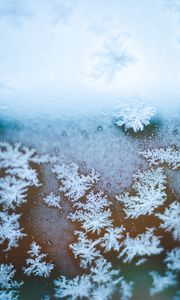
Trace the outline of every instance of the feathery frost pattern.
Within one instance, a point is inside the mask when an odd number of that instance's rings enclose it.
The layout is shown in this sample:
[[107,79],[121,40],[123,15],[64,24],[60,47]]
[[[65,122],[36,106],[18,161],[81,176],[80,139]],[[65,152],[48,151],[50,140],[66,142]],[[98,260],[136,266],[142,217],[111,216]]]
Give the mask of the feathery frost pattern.
[[173,271],[180,271],[180,248],[175,248],[173,249],[169,252],[168,252],[166,257],[164,261],[167,265],[167,268]]
[[44,198],[44,202],[50,207],[58,208],[61,209],[61,205],[60,204],[61,200],[60,196],[56,196],[53,192],[51,193]]
[[13,265],[11,264],[1,264],[0,267],[0,299],[3,300],[15,300],[19,299],[19,294],[18,290],[23,284],[23,282],[17,282],[14,278],[16,272]]
[[158,272],[153,271],[149,273],[152,278],[153,281],[153,285],[150,290],[150,295],[152,296],[163,291],[164,291],[164,289],[168,288],[177,284],[177,283],[176,275],[170,272],[166,272],[165,275],[161,276],[163,275],[158,274]]

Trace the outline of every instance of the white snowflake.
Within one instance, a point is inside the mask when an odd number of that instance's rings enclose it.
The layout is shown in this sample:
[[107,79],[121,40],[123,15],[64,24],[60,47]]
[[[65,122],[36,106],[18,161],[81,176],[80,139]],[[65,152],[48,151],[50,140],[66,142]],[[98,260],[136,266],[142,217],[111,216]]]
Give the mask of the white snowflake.
[[159,226],[162,228],[167,230],[168,231],[172,231],[172,234],[175,240],[180,240],[180,225],[179,227],[180,221],[180,203],[176,202],[172,202],[169,207],[165,209],[164,213],[157,213],[156,216],[157,216],[164,222]]
[[24,165],[23,168],[15,168],[6,170],[6,173],[11,175],[15,176],[24,181],[26,181],[29,186],[33,186],[33,185],[37,187],[41,186],[41,185],[38,179],[38,175],[36,171],[37,170],[34,170],[28,166],[26,165]]
[[82,268],[86,268],[92,264],[93,260],[98,259],[96,258],[100,257],[100,253],[99,250],[96,249],[96,246],[99,242],[99,240],[95,240],[95,241],[92,240],[87,238],[86,234],[83,232],[78,231],[74,233],[78,235],[77,241],[78,240],[76,243],[72,244],[69,246],[72,251],[73,251],[75,258],[79,257],[80,259],[80,265]]
[[119,251],[122,245],[121,246],[120,238],[121,240],[123,236],[122,233],[125,230],[123,226],[119,226],[121,227],[116,227],[108,228],[107,227],[106,232],[102,238],[100,240],[103,242],[100,245],[103,247],[105,252],[108,252],[112,250]]
[[22,204],[26,202],[26,201],[28,186],[27,182],[21,181],[23,180],[18,180],[14,177],[8,176],[3,177],[5,178],[0,178],[0,204],[4,205],[3,206],[3,209],[10,209],[8,208],[14,209]]
[[18,289],[22,286],[23,282],[22,281],[20,282],[15,281],[14,278],[16,272],[13,265],[11,264],[1,264],[0,267],[0,300],[17,300],[19,297],[18,292],[17,288]]
[[170,147],[160,148],[156,148],[148,149],[139,153],[145,157],[150,165],[152,165],[167,164],[170,168],[174,169],[178,169],[180,166],[180,151],[178,150],[173,146],[168,146]]
[[105,285],[109,283],[114,286],[118,283],[119,283],[121,279],[120,276],[119,278],[120,270],[116,270],[112,268],[112,264],[105,259],[104,258],[100,258],[95,261],[95,266],[90,269],[92,281],[98,284],[103,284]]
[[110,209],[106,209],[110,204],[106,196],[105,197],[101,191],[95,195],[92,191],[86,198],[86,202],[79,202],[81,201],[76,202],[74,206],[79,209],[74,212],[69,214],[68,218],[72,220],[73,221],[77,221],[82,223],[82,227],[87,231],[96,232],[99,234],[101,230],[107,227],[112,226],[111,213]]
[[24,272],[25,275],[29,276],[32,274],[36,276],[40,276],[49,277],[50,274],[54,267],[54,265],[49,263],[45,263],[47,262],[43,260],[48,256],[45,253],[41,254],[41,247],[34,242],[32,242],[30,250],[29,249],[28,253],[30,256],[30,258],[26,259],[26,261],[27,267],[25,267],[23,268]]
[[128,103],[122,103],[119,107],[119,111],[115,113],[115,120],[116,118],[115,124],[120,127],[124,125],[125,129],[126,130],[132,128],[134,132],[142,131],[144,128],[144,126],[146,126],[150,124],[150,120],[152,116],[153,117],[155,113],[155,109],[151,106],[146,106],[142,104],[143,103],[139,104],[136,102],[132,102]]
[[112,298],[112,296],[115,291],[115,287],[113,285],[109,284],[108,285],[106,284],[102,284],[95,287],[94,286],[91,296],[91,298],[89,299],[94,300],[111,300]]
[[13,265],[11,264],[1,264],[0,267],[0,289],[16,289],[20,287],[23,283],[24,282],[18,282],[14,280],[14,276],[16,272]]
[[175,275],[174,274],[170,272],[166,272],[164,276],[159,275],[158,272],[153,271],[149,273],[151,276],[153,281],[153,285],[150,290],[150,295],[152,296],[158,293],[163,291],[171,286],[173,286],[177,284],[177,280]]
[[68,297],[67,299],[75,300],[78,299],[89,298],[90,293],[92,285],[89,275],[84,275],[80,276],[77,276],[72,279],[68,279],[64,276],[60,276],[58,279],[54,280],[54,283],[56,287],[55,290],[55,297],[58,298],[64,298]]
[[79,198],[83,197],[88,190],[100,179],[100,175],[93,169],[92,168],[91,172],[86,175],[82,174],[79,169],[78,165],[74,163],[68,165],[63,164],[59,165],[55,165],[52,171],[57,174],[58,179],[62,180],[61,181],[61,185],[63,185],[59,188],[60,192],[64,192],[64,193],[72,202],[76,202]]
[[167,265],[168,269],[175,271],[180,271],[180,248],[175,248],[173,249],[169,252],[168,252],[166,257],[164,261]]
[[122,251],[119,255],[119,257],[126,256],[123,260],[126,264],[126,262],[131,262],[134,257],[137,256],[141,257],[142,256],[146,256],[155,255],[161,253],[164,249],[160,246],[160,242],[159,237],[158,237],[153,234],[154,228],[148,228],[146,232],[138,235],[134,238],[129,237],[129,233],[126,238],[122,243],[124,247]]
[[157,168],[157,169],[140,172],[133,176],[134,182],[133,186],[132,186],[135,191],[137,195],[133,196],[129,196],[129,194],[125,193],[121,195],[116,197],[117,200],[125,205],[125,210],[127,217],[138,218],[139,216],[148,214],[149,215],[158,207],[164,203],[166,199],[165,187],[166,179],[162,168]]
[[123,278],[121,281],[120,293],[121,297],[120,299],[123,300],[128,300],[132,298],[133,294],[133,290],[134,282],[130,281],[132,282],[126,282]]
[[19,298],[19,294],[18,296],[17,291],[5,290],[0,290],[0,300],[18,300]]
[[22,233],[22,229],[20,229],[20,226],[18,220],[19,219],[21,215],[20,214],[16,214],[14,213],[10,215],[6,212],[0,212],[0,244],[3,244],[6,240],[8,241],[8,245],[6,251],[10,250],[11,248],[19,246],[18,245],[18,240],[24,236],[27,235]]
[[60,196],[56,196],[53,192],[51,193],[47,196],[44,198],[44,202],[50,207],[53,207],[61,209],[62,208],[60,204],[61,200]]

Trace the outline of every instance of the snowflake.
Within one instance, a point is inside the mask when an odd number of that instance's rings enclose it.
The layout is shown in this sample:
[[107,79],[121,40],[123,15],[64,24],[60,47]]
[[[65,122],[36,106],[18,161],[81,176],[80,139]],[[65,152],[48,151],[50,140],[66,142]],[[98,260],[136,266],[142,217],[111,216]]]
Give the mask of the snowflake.
[[116,197],[117,200],[124,203],[125,207],[125,210],[127,217],[137,218],[142,215],[151,214],[154,210],[165,202],[166,198],[165,188],[166,178],[163,172],[163,168],[157,168],[157,169],[140,172],[133,176],[134,181],[133,188],[136,191],[137,195],[133,196],[129,196],[128,192]]
[[99,234],[102,229],[107,227],[112,226],[111,213],[110,209],[104,209],[110,205],[110,204],[106,196],[103,196],[103,194],[101,191],[95,195],[92,191],[86,198],[86,202],[79,202],[81,201],[76,202],[74,206],[79,209],[74,212],[75,213],[70,213],[68,217],[70,219],[73,221],[77,221],[82,223],[82,226],[87,232],[90,231],[93,233],[96,232]]
[[105,78],[109,83],[114,78],[117,73],[127,66],[135,61],[134,57],[128,53],[123,44],[120,40],[118,36],[111,38],[111,40],[105,43],[104,44],[102,50],[97,52],[93,54],[94,63],[93,67],[93,71],[91,75],[92,77],[97,79],[101,78]]
[[21,282],[14,281],[13,279],[16,272],[12,264],[8,265],[9,264],[1,264],[0,267],[0,289],[16,289],[20,287],[23,283]]
[[74,233],[78,235],[78,242],[70,245],[70,250],[71,248],[75,256],[75,258],[79,257],[80,259],[80,266],[84,268],[87,268],[96,258],[100,257],[100,253],[99,250],[96,249],[96,246],[99,242],[99,240],[95,240],[95,241],[92,240],[87,238],[86,234],[83,232],[78,231]]
[[158,293],[163,291],[165,289],[171,286],[173,286],[177,284],[176,276],[170,272],[166,272],[164,276],[159,275],[157,272],[153,271],[149,273],[151,276],[153,280],[153,285],[150,290],[150,295],[152,296]]
[[54,267],[54,265],[49,263],[47,263],[44,261],[43,261],[46,256],[48,255],[44,254],[41,254],[41,247],[34,242],[32,242],[30,250],[28,252],[30,256],[31,257],[27,259],[26,262],[28,266],[23,268],[24,272],[25,275],[29,276],[32,274],[36,276],[40,276],[49,277],[50,274]]
[[18,290],[23,283],[24,282],[18,282],[14,280],[14,276],[16,272],[12,264],[8,265],[9,264],[1,264],[0,267],[0,300],[16,300],[19,298],[17,288]]
[[28,183],[21,180],[17,180],[15,177],[7,176],[3,178],[0,178],[0,204],[4,205],[3,206],[3,209],[10,209],[8,208],[14,209],[17,207],[15,206],[20,206],[21,204],[26,202],[27,192]]
[[173,169],[178,169],[180,166],[180,151],[176,150],[176,148],[172,146],[168,146],[170,147],[162,148],[154,148],[150,150],[150,149],[140,152],[139,153],[145,157],[150,165],[166,164]]
[[76,202],[79,198],[83,197],[88,190],[100,179],[100,176],[93,168],[90,173],[86,175],[82,174],[79,170],[79,166],[73,163],[69,165],[61,164],[63,165],[57,165],[53,168],[53,172],[57,174],[58,179],[62,180],[61,181],[62,186],[59,188],[60,192],[64,192],[64,193],[72,202]]
[[116,119],[115,123],[118,127],[125,126],[125,130],[132,128],[134,132],[142,131],[143,130],[145,126],[149,125],[151,117],[155,114],[155,111],[153,107],[149,106],[144,106],[141,104],[130,102],[132,103],[126,103],[122,104],[119,108],[119,110],[115,115],[115,119]]
[[14,213],[10,215],[9,216],[7,212],[0,212],[0,244],[4,243],[4,241],[8,240],[8,245],[6,251],[10,250],[13,247],[17,247],[18,245],[18,240],[24,236],[26,235],[21,232],[22,230],[20,227],[18,220],[19,219],[21,215],[19,214],[14,214]]
[[167,265],[168,269],[175,271],[174,270],[180,271],[180,248],[175,248],[173,249],[169,252],[168,252],[166,257],[164,261],[164,262],[168,264]]
[[40,184],[37,176],[38,176],[37,172],[29,167],[29,166],[24,165],[24,167],[22,168],[17,168],[9,169],[5,172],[8,174],[15,176],[24,181],[26,181],[29,186],[34,186],[38,187],[42,185]]
[[60,206],[61,199],[58,195],[57,197],[53,192],[51,193],[47,196],[44,198],[44,201],[48,206],[57,208],[61,209],[61,204]]
[[105,285],[109,283],[112,285],[115,285],[120,282],[120,278],[116,278],[118,275],[119,277],[120,270],[116,270],[112,269],[112,266],[110,262],[107,262],[107,260],[103,258],[100,258],[95,261],[95,267],[91,267],[90,272],[91,270],[91,275],[93,282],[97,283],[98,284],[103,284]]
[[121,298],[119,299],[124,300],[128,300],[132,298],[133,294],[133,287],[134,283],[132,282],[126,282],[123,278],[121,281],[121,285],[120,292]]
[[124,231],[124,227],[122,226],[120,227],[112,228],[108,228],[107,227],[106,232],[102,238],[100,240],[103,242],[100,245],[103,247],[105,252],[108,252],[112,250],[119,251],[119,250],[121,246],[121,242],[119,240],[123,237],[122,232]]
[[172,234],[175,240],[180,240],[180,225],[179,227],[180,219],[180,203],[179,203],[175,201],[170,204],[169,208],[166,208],[163,214],[159,213],[155,214],[164,222],[159,226],[162,228],[167,230],[168,231],[172,231]]
[[18,296],[17,291],[5,290],[0,290],[0,300],[18,300],[19,298],[19,294]]
[[108,284],[101,284],[94,288],[92,292],[91,297],[90,299],[93,300],[108,300],[112,299],[112,296],[115,290],[114,286],[110,284],[106,285]]
[[126,255],[126,257],[122,260],[125,262],[131,262],[134,257],[137,256],[148,256],[157,254],[161,253],[163,249],[160,245],[159,237],[157,237],[153,234],[154,228],[148,228],[146,232],[142,234],[137,235],[136,238],[133,238],[129,237],[129,233],[126,238],[122,243],[124,247],[124,248],[120,254],[119,257]]
[[89,298],[89,296],[92,285],[89,275],[83,275],[81,276],[76,276],[76,277],[72,279],[68,279],[64,276],[60,276],[58,279],[54,280],[54,283],[56,287],[55,290],[55,297],[58,298],[62,298],[69,297],[67,298],[73,300],[85,298]]

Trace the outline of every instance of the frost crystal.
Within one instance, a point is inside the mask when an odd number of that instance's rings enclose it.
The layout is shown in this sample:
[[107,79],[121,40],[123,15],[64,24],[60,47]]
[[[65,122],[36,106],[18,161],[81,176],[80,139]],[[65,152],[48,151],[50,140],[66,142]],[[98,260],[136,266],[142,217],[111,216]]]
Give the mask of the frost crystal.
[[15,272],[13,265],[3,264],[1,264],[0,267],[0,300],[16,300],[19,298],[17,289],[24,283],[22,282],[18,282],[14,280],[13,281],[16,270]]
[[93,260],[94,260],[99,257],[100,257],[100,253],[99,250],[96,249],[96,246],[99,242],[99,240],[95,240],[95,241],[92,240],[87,238],[86,234],[83,232],[79,232],[79,231],[74,233],[78,234],[78,242],[70,245],[70,250],[71,248],[75,256],[75,258],[79,257],[80,259],[80,266],[84,268],[86,268],[90,265],[92,264]]
[[26,262],[28,266],[24,268],[23,267],[24,273],[25,275],[29,276],[32,274],[36,276],[40,276],[49,277],[50,274],[54,267],[54,265],[49,263],[47,263],[44,261],[43,261],[46,256],[48,255],[44,254],[41,254],[41,247],[34,242],[32,242],[30,250],[28,252],[30,256],[31,257],[27,259]]
[[82,227],[88,232],[89,231],[96,232],[99,234],[102,229],[107,227],[112,226],[111,213],[110,209],[104,209],[110,205],[110,204],[106,196],[103,196],[103,194],[101,191],[95,195],[92,191],[86,198],[86,202],[82,203],[83,202],[76,202],[74,206],[78,208],[74,213],[69,214],[68,218],[72,220],[73,221],[77,221],[82,223]]
[[0,179],[0,204],[4,205],[3,206],[3,209],[10,209],[8,208],[14,209],[17,207],[15,206],[20,206],[21,204],[26,202],[27,191],[28,183],[21,180],[17,180],[15,177],[7,176],[5,177]]
[[132,282],[127,282],[123,279],[122,281],[121,279],[121,286],[120,290],[121,298],[119,299],[124,300],[128,300],[132,298],[133,294],[133,287],[134,283]]
[[124,203],[125,207],[125,210],[127,217],[137,218],[141,215],[151,214],[154,210],[154,209],[158,207],[164,203],[166,199],[165,187],[166,179],[165,175],[163,173],[163,168],[158,168],[154,170],[149,170],[141,172],[133,176],[134,181],[133,188],[137,194],[136,196],[131,196],[127,193],[116,197],[117,200]]
[[116,118],[115,124],[120,127],[124,125],[125,126],[125,130],[132,128],[134,132],[141,131],[144,129],[144,126],[148,125],[150,122],[151,117],[155,114],[155,111],[153,107],[140,105],[137,103],[129,103],[127,104],[123,104],[119,107],[119,111],[115,114],[115,120]]
[[160,213],[156,214],[163,222],[160,226],[162,228],[167,230],[168,231],[172,231],[172,234],[175,240],[180,240],[180,225],[179,227],[180,221],[180,204],[177,202],[172,202],[169,207],[170,208],[166,208],[163,214]]
[[150,149],[140,152],[147,160],[150,165],[166,164],[173,169],[178,169],[180,166],[180,151],[176,150],[175,147],[171,146],[164,148],[156,148]]
[[161,253],[163,249],[160,245],[159,237],[157,237],[153,234],[154,228],[148,228],[146,232],[142,234],[140,234],[134,238],[129,237],[129,233],[126,238],[122,243],[124,247],[124,248],[120,254],[119,257],[126,255],[126,256],[123,260],[123,262],[131,262],[134,257],[137,256],[148,256],[157,254]]
[[21,232],[22,230],[20,227],[18,220],[19,219],[21,215],[19,214],[14,214],[8,215],[8,213],[4,212],[0,212],[0,244],[4,243],[7,239],[8,243],[8,245],[6,251],[10,250],[11,248],[19,246],[18,245],[18,240],[24,236],[26,235]]
[[89,294],[91,289],[92,284],[89,275],[84,275],[80,276],[76,276],[76,277],[72,279],[68,279],[64,276],[60,276],[58,279],[54,280],[54,283],[56,287],[55,292],[55,297],[58,298],[63,298],[68,297],[68,299],[74,300],[78,299],[89,298]]
[[117,228],[111,227],[113,228],[108,228],[106,229],[106,233],[104,235],[100,240],[102,241],[101,245],[104,249],[105,252],[108,252],[112,250],[119,251],[121,246],[121,242],[118,240],[122,239],[123,236],[122,233],[124,231],[124,227],[122,226],[120,227],[115,227]]
[[90,272],[91,270],[91,276],[93,281],[98,284],[106,284],[110,283],[111,285],[115,285],[120,282],[120,278],[115,278],[120,275],[120,270],[116,270],[112,269],[112,266],[110,262],[107,262],[107,260],[103,258],[100,258],[95,261],[95,267],[91,267]]
[[103,285],[98,285],[97,287],[93,289],[91,297],[91,300],[108,300],[112,299],[112,296],[115,290],[113,285],[109,284],[108,285],[102,284]]
[[164,261],[164,262],[168,264],[167,265],[168,269],[175,271],[180,271],[180,248],[174,248],[176,249],[172,249],[169,253],[168,251],[167,256]]
[[60,192],[64,192],[64,193],[72,202],[76,202],[79,198],[83,197],[88,190],[100,179],[100,175],[93,169],[91,171],[88,175],[83,175],[85,174],[80,173],[79,166],[73,163],[69,165],[61,164],[63,165],[57,165],[53,168],[53,172],[57,174],[58,179],[62,180],[61,181],[61,185],[63,185],[59,188]]
[[61,199],[58,195],[57,197],[53,192],[51,193],[47,196],[44,198],[44,201],[48,206],[57,208],[61,209],[61,204],[60,206]]
[[159,275],[157,272],[153,271],[149,273],[151,276],[153,280],[153,285],[151,289],[150,290],[150,295],[152,296],[158,293],[163,291],[165,289],[171,286],[173,286],[177,284],[176,276],[170,272],[166,272],[164,276]]

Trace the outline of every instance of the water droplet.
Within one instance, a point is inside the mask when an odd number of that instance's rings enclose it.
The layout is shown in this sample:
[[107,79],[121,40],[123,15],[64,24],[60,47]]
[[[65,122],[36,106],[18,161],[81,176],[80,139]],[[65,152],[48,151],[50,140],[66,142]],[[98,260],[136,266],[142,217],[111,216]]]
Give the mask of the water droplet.
[[97,128],[97,131],[101,132],[103,129],[103,128],[100,124]]
[[175,135],[177,135],[179,133],[178,129],[175,128],[172,133]]

